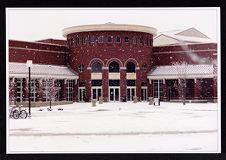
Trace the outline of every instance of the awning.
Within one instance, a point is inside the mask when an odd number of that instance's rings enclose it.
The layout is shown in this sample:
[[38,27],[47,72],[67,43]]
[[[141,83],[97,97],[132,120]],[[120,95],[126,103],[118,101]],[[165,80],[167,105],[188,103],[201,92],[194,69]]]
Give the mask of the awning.
[[[31,70],[31,78],[41,78],[46,79],[44,78],[62,79],[78,79],[78,73],[69,68],[65,66],[50,65],[34,64],[33,63]],[[8,69],[9,77],[22,78],[27,78],[28,76],[28,69],[26,65],[26,63],[13,63],[11,62],[7,65],[9,66]]]
[[183,74],[186,79],[205,78],[212,78],[217,75],[214,73],[214,69],[213,65],[204,64],[202,65],[185,65],[187,66],[181,65],[173,65],[157,66],[149,72],[147,77],[151,80],[160,79],[177,79]]

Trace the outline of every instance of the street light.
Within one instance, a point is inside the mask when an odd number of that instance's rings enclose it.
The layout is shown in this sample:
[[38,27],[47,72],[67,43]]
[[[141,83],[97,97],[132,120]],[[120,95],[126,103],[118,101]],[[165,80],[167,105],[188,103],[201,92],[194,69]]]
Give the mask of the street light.
[[29,86],[28,84],[29,92],[29,117],[31,117],[31,101],[30,97],[31,91],[30,82],[31,84],[30,80],[31,82],[30,77],[30,72],[32,65],[32,60],[27,60],[26,66],[28,67],[29,75]]

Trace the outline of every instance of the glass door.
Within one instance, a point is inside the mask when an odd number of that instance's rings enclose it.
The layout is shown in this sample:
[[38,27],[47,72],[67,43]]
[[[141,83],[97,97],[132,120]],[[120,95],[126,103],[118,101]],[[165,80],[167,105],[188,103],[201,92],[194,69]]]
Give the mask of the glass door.
[[119,87],[109,87],[109,97],[110,101],[119,101],[120,94],[120,90]]
[[136,88],[134,87],[127,87],[127,101],[131,101],[135,98],[133,97],[136,96]]
[[85,100],[85,87],[79,87],[79,100],[80,102],[84,102]]
[[102,87],[92,87],[92,99],[97,99],[95,100],[99,101],[99,99],[102,95]]

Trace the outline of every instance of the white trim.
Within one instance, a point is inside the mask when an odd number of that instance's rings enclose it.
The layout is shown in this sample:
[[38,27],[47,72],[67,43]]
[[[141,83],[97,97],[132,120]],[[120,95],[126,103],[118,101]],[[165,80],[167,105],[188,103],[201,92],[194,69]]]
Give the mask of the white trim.
[[[178,75],[158,75],[154,76],[147,76],[148,79],[151,80],[166,79],[178,79],[179,78]],[[202,75],[198,74],[200,75],[196,75],[192,74],[194,75],[186,75],[186,79],[190,79],[201,78],[212,78],[216,75],[212,74],[210,74],[206,75],[208,74]]]
[[63,35],[65,38],[68,34],[80,32],[97,31],[130,31],[141,32],[148,33],[153,35],[153,37],[157,35],[157,29],[156,29],[152,27],[145,26],[139,25],[119,24],[109,23],[105,23],[107,24],[102,24],[86,25],[74,26],[63,29]]
[[[126,99],[127,101],[132,101],[133,100],[133,96],[131,90],[134,89],[134,96],[136,96],[136,86],[127,86],[126,91]],[[128,100],[128,91],[127,93],[128,88],[130,91],[130,99]]]
[[34,49],[30,48],[14,47],[9,47],[9,49],[14,49],[27,50],[37,51],[42,52],[48,52],[61,53],[65,53],[65,54],[69,52],[65,52],[61,51],[63,52],[59,51],[47,50]]
[[[78,76],[74,76],[60,75],[50,75],[52,76],[43,74],[41,75],[31,74],[31,77],[34,78],[38,79],[43,78],[47,78],[62,79],[71,79],[75,80],[73,79],[78,79]],[[9,73],[9,77],[24,78],[28,78],[28,74],[12,73],[14,74]]]
[[[9,41],[15,41],[20,42],[31,43],[40,44],[49,45],[58,46],[62,46],[67,47],[67,45],[56,44],[54,43],[41,42],[35,41],[36,42],[31,41],[17,40],[13,39],[9,39]],[[51,39],[54,40],[60,40],[62,39]],[[47,39],[41,39],[44,40],[49,40]],[[63,41],[67,41],[68,40],[61,40]]]
[[103,91],[102,86],[92,86],[91,89],[91,99],[93,99],[93,89],[96,89],[96,93],[97,99],[96,98],[97,102],[99,100],[98,93],[98,89],[101,89],[101,96],[100,94],[101,98],[103,95]]

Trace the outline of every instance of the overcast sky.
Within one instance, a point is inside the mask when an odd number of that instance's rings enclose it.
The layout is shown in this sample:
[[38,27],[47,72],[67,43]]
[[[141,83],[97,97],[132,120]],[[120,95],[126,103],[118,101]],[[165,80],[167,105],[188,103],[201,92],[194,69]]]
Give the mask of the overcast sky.
[[36,8],[32,9],[28,9],[9,8],[7,11],[7,30],[8,38],[18,40],[32,41],[49,38],[65,39],[62,35],[62,29],[69,27],[78,25],[95,24],[103,24],[109,22],[121,24],[132,24],[149,26],[156,28],[160,32],[173,31],[171,30],[184,29],[194,27],[202,32],[212,39],[217,41],[217,35],[219,28],[219,10],[216,8],[176,8],[172,9],[168,8],[141,8],[119,9],[113,8],[97,9],[84,9],[80,8],[60,9],[40,9]]

